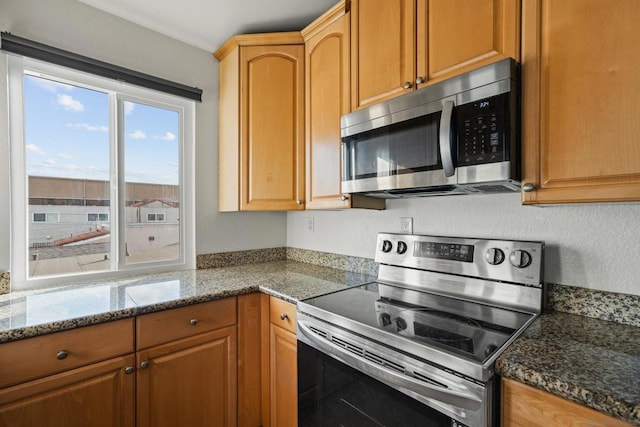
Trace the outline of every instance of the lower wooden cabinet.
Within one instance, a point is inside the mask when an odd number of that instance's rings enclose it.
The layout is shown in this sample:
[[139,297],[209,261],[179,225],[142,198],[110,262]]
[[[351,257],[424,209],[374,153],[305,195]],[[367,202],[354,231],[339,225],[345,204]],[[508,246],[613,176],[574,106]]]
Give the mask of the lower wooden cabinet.
[[135,423],[134,393],[135,389],[134,356],[128,355],[93,364],[10,387],[0,389],[0,426],[7,427],[133,427]]
[[137,353],[137,359],[139,368],[137,382],[138,426],[170,427],[177,426],[236,426],[236,325],[163,344]]
[[270,380],[270,425],[280,427],[297,426],[297,342],[295,334],[275,324],[270,324],[270,356],[269,360]]
[[560,426],[594,426],[598,425],[615,426],[632,426],[627,423],[609,416],[602,413],[529,386],[509,379],[502,379],[502,425],[506,427],[537,427]]

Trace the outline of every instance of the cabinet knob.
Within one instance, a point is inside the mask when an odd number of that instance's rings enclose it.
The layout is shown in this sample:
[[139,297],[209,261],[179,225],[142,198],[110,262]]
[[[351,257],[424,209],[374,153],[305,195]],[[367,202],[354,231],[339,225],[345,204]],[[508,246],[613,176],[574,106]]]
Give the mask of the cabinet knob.
[[522,186],[522,190],[525,192],[531,192],[535,190],[535,185],[531,183],[524,183]]
[[344,201],[348,200],[349,198],[349,196],[345,194],[344,193],[341,197],[341,200]]
[[198,324],[198,320],[194,318],[195,319],[191,319],[190,322],[191,325],[196,326]]
[[408,81],[404,83],[402,87],[405,89],[411,89],[413,86],[411,82]]
[[125,371],[125,374],[129,375],[133,373],[135,369],[133,368],[135,367],[128,366],[130,367],[126,367],[124,371]]
[[288,315],[284,313],[283,313],[281,314],[280,315],[280,319],[283,320],[288,319]]
[[66,350],[61,350],[56,354],[56,358],[59,360],[63,360],[66,359],[69,354],[70,353]]
[[150,365],[148,361],[143,361],[142,363],[141,361],[140,368],[143,369],[147,369],[149,366]]
[[302,205],[303,203],[303,201],[299,199],[298,199],[296,203],[299,205]]
[[419,75],[416,79],[415,83],[418,85],[425,83],[425,81],[424,77],[420,76]]

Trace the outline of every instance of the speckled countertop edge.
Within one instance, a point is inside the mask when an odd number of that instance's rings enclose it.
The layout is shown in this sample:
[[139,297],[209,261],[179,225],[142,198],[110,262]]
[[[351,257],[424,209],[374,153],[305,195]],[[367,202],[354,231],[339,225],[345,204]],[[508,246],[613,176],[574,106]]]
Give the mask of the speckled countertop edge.
[[[155,274],[128,278],[105,284],[83,284],[31,291],[17,292],[0,296],[0,343],[2,343],[135,316],[177,307],[255,292],[263,292],[296,304],[297,301],[352,286],[357,286],[376,279],[371,276],[288,260],[219,268]],[[34,295],[49,295],[83,289],[90,289],[96,287],[110,286],[121,298],[116,303],[117,307],[107,311],[100,311],[89,315],[77,316],[35,324],[26,324],[24,317],[26,299]],[[151,303],[134,304],[132,307],[125,304],[122,289],[144,285],[152,285],[174,281],[179,283],[181,296]]]
[[640,425],[640,328],[562,312],[546,312],[537,318],[525,332],[501,354],[496,363],[496,374],[512,379],[634,424]]

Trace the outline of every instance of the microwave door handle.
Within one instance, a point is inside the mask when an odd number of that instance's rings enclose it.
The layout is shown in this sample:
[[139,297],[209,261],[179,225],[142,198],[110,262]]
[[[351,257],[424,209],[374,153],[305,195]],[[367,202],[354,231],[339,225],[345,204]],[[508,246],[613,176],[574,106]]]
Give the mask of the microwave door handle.
[[454,103],[451,99],[444,102],[441,116],[439,136],[439,141],[442,164],[445,176],[449,177],[453,176],[455,172],[454,168],[452,152],[451,148],[452,144],[452,134],[451,130],[452,122],[452,118]]

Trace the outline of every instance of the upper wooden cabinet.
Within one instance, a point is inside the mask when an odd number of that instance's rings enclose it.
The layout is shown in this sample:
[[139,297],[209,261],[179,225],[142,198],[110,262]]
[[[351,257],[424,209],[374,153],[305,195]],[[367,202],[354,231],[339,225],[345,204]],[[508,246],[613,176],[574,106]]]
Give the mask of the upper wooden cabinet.
[[519,58],[519,47],[520,13],[519,0],[352,0],[351,19],[352,53],[351,58],[352,110],[357,109],[386,100],[428,84],[507,57]]
[[245,35],[232,37],[214,56],[220,61],[219,137],[219,211],[256,210],[304,210],[304,51],[303,40],[299,32]]
[[345,9],[345,1],[343,0],[302,31],[305,42],[305,143],[306,165],[306,209],[331,209],[361,207],[384,209],[385,203],[383,199],[374,199],[356,195],[343,195],[341,191],[341,171],[342,159],[341,152],[340,117],[350,111],[350,15]]
[[640,19],[640,3],[635,0],[583,0],[576,2],[541,0],[523,0],[523,132],[524,156],[523,182],[532,191],[522,193],[525,204],[640,200],[640,121],[636,117],[640,107],[640,58],[637,54],[640,38],[638,23]]

